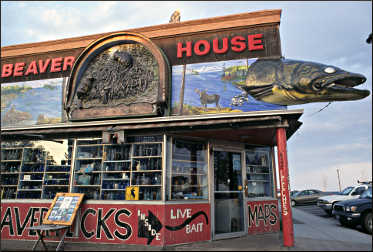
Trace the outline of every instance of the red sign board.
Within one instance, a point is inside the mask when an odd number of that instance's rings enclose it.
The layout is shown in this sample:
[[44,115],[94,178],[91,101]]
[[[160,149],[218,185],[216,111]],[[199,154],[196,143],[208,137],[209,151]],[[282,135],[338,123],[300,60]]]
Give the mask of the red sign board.
[[17,77],[31,75],[36,75],[48,72],[52,73],[57,72],[66,71],[71,69],[75,60],[75,56],[69,56],[65,57],[50,58],[43,60],[34,60],[27,64],[24,62],[18,62],[14,64],[10,63],[11,64],[2,64],[1,76],[2,78],[9,77]]
[[272,200],[268,201],[252,201],[248,202],[248,234],[254,234],[272,232],[276,232],[280,230],[280,224],[278,208],[278,204],[277,200]]
[[[77,217],[80,224],[79,228],[78,237],[74,236],[76,221],[67,233],[66,241],[75,242],[88,242],[119,243],[145,245],[161,246],[165,244],[174,244],[199,241],[210,240],[210,208],[209,204],[170,205],[106,204],[83,204],[81,207],[81,215]],[[26,229],[29,227],[40,225],[49,207],[49,203],[1,203],[1,239],[15,239],[34,240],[38,238],[35,231]]]

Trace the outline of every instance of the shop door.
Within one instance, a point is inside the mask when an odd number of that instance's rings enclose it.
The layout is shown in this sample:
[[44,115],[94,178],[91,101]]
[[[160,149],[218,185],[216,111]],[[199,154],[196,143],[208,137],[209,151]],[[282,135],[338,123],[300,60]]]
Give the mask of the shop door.
[[243,235],[245,233],[244,202],[245,198],[244,198],[242,166],[243,162],[243,152],[235,151],[221,151],[214,150],[213,155],[214,181],[214,197],[213,201],[214,209],[214,232],[213,230],[214,239],[219,239],[223,238]]

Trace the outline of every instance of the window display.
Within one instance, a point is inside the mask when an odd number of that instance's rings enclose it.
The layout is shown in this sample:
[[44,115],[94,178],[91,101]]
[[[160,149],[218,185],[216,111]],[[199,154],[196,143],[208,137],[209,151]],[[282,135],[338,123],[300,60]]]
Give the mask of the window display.
[[208,176],[207,149],[205,143],[176,139],[172,139],[172,155],[169,163],[171,166],[169,170],[168,178],[170,186],[169,187],[169,194],[168,199],[172,200],[183,199],[185,200],[190,199],[208,199]]
[[70,176],[71,158],[68,153],[72,153],[72,140],[57,140],[52,141],[34,141],[2,142],[1,169],[2,198],[7,199],[20,199],[24,198],[37,199],[50,199],[54,197],[57,192],[68,192]]
[[77,149],[75,162],[74,175],[73,191],[79,193],[85,193],[87,199],[122,200],[126,200],[126,187],[136,187],[139,200],[161,200],[162,180],[162,154],[163,136],[128,136],[125,144],[103,144],[101,139],[77,139]]
[[247,147],[246,150],[246,171],[248,191],[248,197],[273,197],[273,188],[272,159],[270,149],[270,147]]

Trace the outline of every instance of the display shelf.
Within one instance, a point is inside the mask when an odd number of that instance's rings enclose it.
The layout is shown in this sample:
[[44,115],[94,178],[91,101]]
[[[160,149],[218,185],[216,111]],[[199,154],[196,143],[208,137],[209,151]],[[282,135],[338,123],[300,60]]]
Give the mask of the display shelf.
[[143,157],[137,156],[132,159],[132,171],[138,171],[153,170],[151,171],[158,170],[162,170],[162,159],[160,156],[155,157],[151,156],[147,157]]
[[68,174],[68,172],[64,171],[47,171],[44,173],[49,174]]
[[[71,161],[72,160],[67,160],[68,155],[71,159],[72,145],[66,147],[67,152],[64,155],[66,159],[61,159],[62,155],[54,150],[64,150],[59,147],[65,147],[62,145],[55,149],[51,148],[43,141],[31,141],[22,143],[23,146],[19,146],[15,148],[2,148],[1,173],[1,182],[8,185],[10,181],[6,181],[5,177],[8,177],[8,180],[14,177],[13,186],[15,191],[3,192],[8,194],[4,198],[9,198],[9,192],[13,198],[21,198],[40,199],[42,195],[47,195],[47,191],[60,190],[60,188],[64,192],[68,192],[69,178],[71,170]],[[54,159],[61,160],[61,164],[57,165]],[[13,160],[14,156],[18,159]],[[72,140],[68,140],[71,144]],[[13,152],[10,150],[17,150]]]
[[[95,192],[91,192],[89,197],[93,199],[125,199],[125,187],[137,185],[141,187],[150,185],[154,182],[158,187],[160,192],[162,179],[162,141],[162,137],[157,138],[140,136],[138,137],[128,136],[125,144],[104,143],[99,139],[77,139],[76,157],[75,161],[73,190],[77,192],[83,192],[89,188],[95,188]],[[142,179],[142,177],[149,177],[146,179]],[[153,142],[156,140],[160,142]]]
[[158,172],[162,172],[162,170],[136,170],[134,171],[130,171],[133,173],[147,173]]
[[20,192],[23,191],[40,191],[41,193],[42,189],[40,188],[38,188],[34,189],[36,188],[32,189],[21,189],[23,188],[17,190]]
[[23,190],[18,189],[17,196],[18,199],[36,199],[41,198],[41,196],[42,190]]
[[96,186],[74,186],[73,188],[73,192],[78,193],[84,193],[86,199],[92,199],[96,200],[100,199],[100,186],[98,185],[94,185]]
[[106,160],[102,162],[106,163],[124,163],[131,162],[131,160]]
[[12,199],[16,198],[17,192],[17,186],[6,186],[2,185],[1,188],[1,192],[2,190],[1,195],[2,193],[1,197],[4,199]]
[[52,185],[44,185],[44,187],[67,187],[70,185],[61,185],[56,184]]
[[193,163],[201,163],[205,164],[207,162],[203,161],[193,160],[177,159],[173,159],[174,162],[178,162]]
[[125,191],[122,189],[103,189],[101,194],[101,198],[105,200],[125,200]]
[[122,187],[121,189],[102,189],[102,191],[118,191],[122,192],[123,191]]
[[272,168],[270,160],[271,160],[270,152],[270,148],[264,147],[259,147],[255,148],[251,148],[248,150],[246,150],[246,178],[248,183],[247,192],[248,197],[255,197],[272,196],[271,188],[272,178]]
[[100,187],[100,185],[98,184],[96,185],[73,185],[76,187]]
[[206,176],[206,174],[204,173],[184,173],[174,172],[173,175],[179,175],[184,176],[182,175],[189,176]]
[[56,193],[65,192],[67,193],[69,189],[69,187],[67,186],[55,185],[57,186],[48,186],[48,190],[44,190],[43,193],[42,198],[47,199],[53,199],[55,197]]
[[18,184],[19,178],[19,174],[17,171],[16,173],[12,172],[2,172],[0,177],[0,181],[2,186],[14,185],[17,186]]
[[207,162],[207,156],[206,145],[200,142],[174,138],[172,141],[172,154],[170,162],[171,168],[169,176],[170,183],[169,192],[169,199],[173,200],[188,199],[208,199],[207,180],[208,169]]

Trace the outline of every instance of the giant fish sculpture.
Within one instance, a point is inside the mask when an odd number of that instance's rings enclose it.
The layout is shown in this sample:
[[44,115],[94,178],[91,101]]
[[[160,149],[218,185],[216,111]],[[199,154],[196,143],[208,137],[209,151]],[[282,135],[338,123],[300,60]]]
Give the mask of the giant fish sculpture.
[[336,67],[317,63],[280,58],[276,59],[259,59],[252,64],[249,68],[244,85],[239,86],[243,91],[244,96],[250,95],[258,100],[274,104],[283,105],[293,105],[317,102],[325,102],[355,100],[361,99],[366,97],[370,94],[369,90],[361,90],[352,88],[366,82],[366,77],[360,74],[348,72]]

